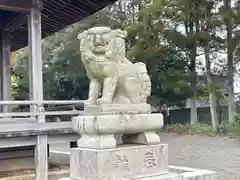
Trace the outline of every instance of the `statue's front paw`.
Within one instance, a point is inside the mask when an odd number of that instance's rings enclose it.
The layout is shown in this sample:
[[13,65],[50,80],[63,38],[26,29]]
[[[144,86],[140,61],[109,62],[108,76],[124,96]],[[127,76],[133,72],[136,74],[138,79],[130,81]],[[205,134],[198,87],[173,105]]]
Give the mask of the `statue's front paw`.
[[95,105],[96,103],[97,102],[92,99],[89,99],[85,101],[84,104],[87,105]]
[[111,100],[104,98],[99,98],[98,100],[97,98],[97,103],[98,105],[105,104],[110,104],[111,102]]

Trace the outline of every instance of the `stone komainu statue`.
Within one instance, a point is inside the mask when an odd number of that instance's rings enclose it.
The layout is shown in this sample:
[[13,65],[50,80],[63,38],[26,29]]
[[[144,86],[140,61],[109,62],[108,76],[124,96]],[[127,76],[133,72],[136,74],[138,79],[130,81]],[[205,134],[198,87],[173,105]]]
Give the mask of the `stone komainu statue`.
[[124,38],[128,35],[126,32],[119,29],[113,30],[108,27],[95,27],[85,31],[78,35],[78,39],[80,40],[80,46],[81,58],[87,74],[88,78],[90,79],[89,96],[87,103],[88,105],[111,104],[135,104],[146,103],[147,99],[150,95],[151,91],[151,82],[149,76],[148,76],[146,67],[144,63],[138,63],[132,64],[125,56],[125,42]]

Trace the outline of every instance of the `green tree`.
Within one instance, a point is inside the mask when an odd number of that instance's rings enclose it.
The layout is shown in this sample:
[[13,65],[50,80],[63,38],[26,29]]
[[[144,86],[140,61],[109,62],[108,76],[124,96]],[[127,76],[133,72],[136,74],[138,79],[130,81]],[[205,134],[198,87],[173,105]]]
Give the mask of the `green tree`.
[[[175,0],[153,1],[150,5],[148,0],[144,1],[135,0],[130,2],[124,1],[119,1],[119,3],[109,7],[96,14],[57,33],[45,39],[43,45],[43,63],[44,99],[69,99],[74,98],[87,99],[88,81],[85,75],[85,71],[82,65],[79,50],[79,42],[76,37],[79,32],[96,25],[105,25],[114,28],[126,28],[129,34],[126,40],[127,44],[127,55],[130,60],[134,62],[140,61],[146,63],[152,82],[152,94],[149,100],[153,104],[158,104],[161,102],[166,102],[170,105],[183,104],[186,99],[197,91],[196,80],[195,81],[196,58],[198,55],[198,31],[200,31],[199,23],[200,19],[195,2],[184,0],[177,1]],[[28,98],[28,91],[27,54],[27,50],[23,50],[17,57],[17,62],[14,68],[19,89],[22,93],[16,94],[17,98],[24,99]],[[189,82],[191,82],[191,86],[195,88],[190,88]],[[195,10],[190,8],[195,6]]]
[[164,18],[165,20],[164,14],[166,6],[166,1],[154,1],[154,3],[146,7],[141,9],[137,17],[137,21],[130,24],[127,28],[128,34],[128,43],[130,47],[128,51],[128,56],[133,62],[139,61],[144,62],[147,66],[152,82],[152,95],[150,99],[153,104],[161,102],[166,102],[171,105],[178,104],[186,99],[189,95],[189,87],[188,83],[189,79],[189,75],[187,71],[187,62],[185,57],[180,48],[174,44],[172,38],[173,36],[179,40],[182,36],[179,32],[175,31],[175,27],[173,25],[165,24]]

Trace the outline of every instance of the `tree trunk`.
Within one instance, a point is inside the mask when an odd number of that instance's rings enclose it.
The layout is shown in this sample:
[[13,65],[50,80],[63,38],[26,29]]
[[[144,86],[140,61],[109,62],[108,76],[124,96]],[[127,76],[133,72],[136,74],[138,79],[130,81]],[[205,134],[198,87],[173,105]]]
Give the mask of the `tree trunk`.
[[209,95],[210,107],[211,117],[212,123],[212,127],[214,132],[217,132],[219,127],[219,117],[217,111],[217,102],[215,90],[212,87],[212,83],[211,68],[210,55],[209,48],[208,44],[204,46],[205,59],[206,67],[206,74],[205,72],[207,79],[207,83]]
[[211,20],[211,12],[212,6],[211,8],[207,8],[205,14],[205,23],[203,20],[202,29],[202,33],[205,34],[206,39],[205,40],[204,47],[205,60],[206,68],[206,72],[205,72],[207,80],[207,86],[209,94],[210,109],[212,125],[212,128],[214,132],[217,132],[219,127],[219,116],[217,110],[217,103],[216,92],[212,85],[213,85],[211,69],[210,52],[210,44],[211,40],[210,36],[211,30],[211,24],[209,20],[210,18]]
[[234,77],[233,61],[232,54],[231,56],[229,52],[228,53],[228,110],[229,118],[229,122],[232,123],[234,122],[235,110],[234,92],[234,84],[233,75]]
[[[197,47],[197,46],[196,42],[192,42],[192,45],[191,45],[189,57],[190,57],[190,65],[191,79],[190,83],[192,92],[191,101],[191,110],[190,112],[191,124],[195,124],[198,122],[197,111],[197,103],[196,99],[197,93],[197,80],[196,65]],[[195,25],[196,29],[194,32],[194,21],[192,20],[190,20],[189,27],[190,34],[193,34],[199,31],[199,25],[196,19],[194,19],[196,24]]]
[[[196,100],[197,90],[197,81],[196,64],[197,48],[197,44],[195,39],[192,39],[188,45],[187,44],[188,49],[186,54],[189,57],[190,63],[189,69],[191,77],[190,83],[190,87],[192,92],[190,99],[191,110],[190,111],[190,122],[191,124],[195,124],[198,122],[197,113],[197,104]],[[184,23],[186,35],[191,37],[197,33],[198,33],[200,29],[199,24],[199,18],[196,14],[192,13],[185,15],[185,18]],[[191,3],[187,5],[191,7],[185,7],[188,8],[193,8],[197,11],[199,7],[198,6],[198,2],[194,0],[193,4]]]
[[[227,51],[228,69],[228,110],[229,122],[232,123],[234,122],[235,110],[234,91],[234,82],[233,78],[234,76],[233,57],[232,34],[233,31],[231,19],[228,15],[226,18],[227,42]],[[224,0],[224,2],[225,12],[228,13],[231,8],[231,0]]]
[[197,91],[196,84],[196,64],[195,60],[196,62],[196,57],[194,52],[191,52],[191,61],[190,70],[192,75],[190,84],[192,92],[192,95],[190,99],[191,99],[191,105],[190,116],[191,124],[196,124],[198,120],[197,119],[197,109],[196,94],[197,94],[196,91]]

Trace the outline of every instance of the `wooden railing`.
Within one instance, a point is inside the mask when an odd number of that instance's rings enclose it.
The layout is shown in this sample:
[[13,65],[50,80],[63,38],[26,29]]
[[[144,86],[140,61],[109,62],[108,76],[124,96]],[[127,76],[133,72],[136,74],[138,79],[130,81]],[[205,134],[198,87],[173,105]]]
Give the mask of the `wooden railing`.
[[[80,137],[73,132],[71,122],[45,122],[45,116],[60,115],[79,115],[83,112],[77,110],[63,111],[45,111],[43,107],[44,105],[48,105],[50,104],[55,105],[64,104],[62,105],[71,104],[69,105],[83,104],[84,101],[73,100],[71,101],[42,101],[40,105],[39,102],[33,101],[0,101],[0,105],[37,105],[37,108],[41,108],[41,111],[31,112],[18,112],[0,113],[0,117],[4,118],[6,117],[10,117],[10,121],[3,121],[2,124],[0,119],[0,148],[20,147],[27,146],[35,146],[35,160],[36,180],[48,180],[48,144],[52,143],[71,142],[75,142]],[[28,117],[30,116],[36,116],[36,121],[22,122],[15,119],[13,123],[11,117]],[[39,122],[37,121],[38,117],[43,118],[43,121]]]
[[41,100],[40,105],[38,101],[0,101],[0,105],[27,105],[31,104],[34,105],[38,105],[40,106],[46,104],[50,105],[51,104],[83,104],[84,102],[84,100],[54,100],[56,101],[52,100],[44,100],[46,101],[42,101]]
[[0,101],[0,106],[9,105],[36,105],[36,109],[38,109],[37,111],[33,112],[25,112],[27,111],[21,112],[4,112],[0,113],[0,118],[8,117],[16,117],[43,116],[70,115],[77,115],[82,113],[82,112],[75,109],[74,110],[74,106],[73,107],[73,109],[69,111],[48,111],[48,108],[44,108],[43,109],[44,105],[82,105],[83,106],[84,101],[82,100],[68,100],[66,101],[42,101],[39,105],[39,102],[35,101]]

